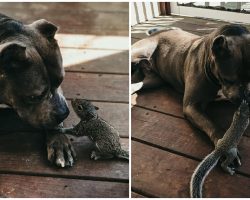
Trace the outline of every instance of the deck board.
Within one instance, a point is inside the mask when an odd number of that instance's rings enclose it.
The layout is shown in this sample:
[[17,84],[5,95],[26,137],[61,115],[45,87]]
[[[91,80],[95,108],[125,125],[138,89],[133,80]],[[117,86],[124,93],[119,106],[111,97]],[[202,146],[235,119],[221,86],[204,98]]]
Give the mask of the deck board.
[[[44,4],[43,6],[48,8],[46,9],[40,9],[40,4],[34,5],[30,9],[26,7],[26,3],[16,3],[17,7],[9,5],[6,9],[2,3],[1,13],[10,16],[23,22],[28,24],[33,22],[35,20],[41,19],[41,17],[46,19],[60,26],[60,33],[69,33],[73,34],[80,33],[85,34],[106,35],[121,35],[125,36],[128,35],[128,4],[127,9],[122,12],[114,12],[97,10],[89,9],[80,9],[85,7],[83,3],[78,3],[79,9],[70,9],[71,4],[64,3],[60,6],[65,8],[63,9],[58,9],[55,3],[50,9],[50,4]],[[66,12],[65,7],[69,7],[68,8]],[[96,6],[99,7],[97,3]],[[117,16],[114,18],[113,16]]]
[[[132,172],[132,191],[134,187],[138,191],[144,191],[156,197],[166,197],[170,198],[175,197],[181,198],[189,196],[189,186],[190,178],[195,168],[198,164],[198,162],[194,160],[156,148],[132,141],[132,161],[133,165]],[[204,193],[204,197],[249,197],[249,189],[250,185],[249,178],[239,175],[231,176],[222,172],[220,168],[216,168],[208,177],[205,182]],[[240,187],[234,187],[236,182]]]
[[122,75],[100,74],[96,74],[88,73],[90,74],[81,73],[77,73],[67,72],[62,85],[63,91],[64,89],[64,94],[67,99],[78,98],[82,98],[95,101],[94,100],[114,102],[122,102],[126,103],[129,101],[128,92],[128,75]]
[[[132,110],[132,115],[131,120],[133,121],[132,128],[133,132],[132,137],[148,143],[153,144],[165,149],[183,154],[185,156],[200,160],[203,158],[213,150],[213,146],[208,140],[204,133],[202,133],[190,126],[186,120],[151,111],[140,108],[133,107]],[[243,160],[242,166],[238,170],[243,173],[250,175],[250,159],[248,155],[250,143],[250,138],[246,137],[243,137],[239,145],[239,150],[242,156]]]
[[[61,169],[53,166],[48,162],[46,156],[45,137],[45,133],[23,132],[21,133],[14,133],[1,135],[0,146],[0,155],[1,159],[0,166],[0,172],[17,173],[21,173],[52,176],[81,178],[111,180],[116,180],[124,182],[128,182],[128,162],[123,160],[115,159],[107,161],[106,160],[94,161],[90,159],[90,155],[93,145],[87,137],[80,137],[78,138],[71,136],[73,145],[77,153],[77,160],[74,167],[70,168]],[[123,148],[128,150],[128,139],[121,139],[121,141]]]
[[[182,110],[182,94],[176,93],[172,87],[166,84],[166,86],[156,89],[140,91],[131,96],[132,109],[131,113],[132,129],[132,191],[139,194],[149,197],[189,197],[189,182],[192,174],[199,161],[207,155],[214,148],[206,135],[192,126],[185,120]],[[250,181],[249,176],[249,172],[250,161],[249,156],[250,128],[248,128],[245,133],[240,143],[239,148],[242,158],[242,166],[237,169],[236,175],[230,176],[222,171],[219,166],[209,175],[204,184],[204,197],[250,197],[249,186]],[[132,29],[131,40],[132,44],[141,39],[146,37],[146,31],[153,27],[167,28],[168,27],[178,27],[193,34],[202,35],[209,33],[219,26],[229,23],[220,21],[194,18],[179,16],[160,16],[146,22],[133,26]],[[237,108],[229,102],[222,101],[209,104],[207,114],[223,128],[226,130],[230,126],[234,110]],[[234,186],[239,184],[239,188]],[[135,193],[134,198],[138,197]]]
[[[184,118],[182,104],[182,95],[178,93],[172,88],[166,84],[167,85],[158,89],[141,91],[136,94],[132,95],[132,99],[131,101],[132,105],[135,105],[147,109],[159,112],[178,117]],[[213,102],[208,105],[207,112],[208,116],[209,116],[220,125],[220,127],[226,130],[228,129],[231,123],[232,117],[236,108],[237,107],[229,102],[223,101],[216,101],[218,102]],[[249,126],[243,135],[250,136],[250,127]]]
[[120,197],[127,198],[128,188],[127,183],[122,183],[99,181],[84,180],[74,179],[56,178],[46,177],[30,176],[14,175],[10,175],[0,174],[0,196],[4,197],[13,198],[21,198],[19,197],[28,198],[84,198],[103,198],[103,196],[111,198]]
[[[92,50],[86,49],[82,50],[76,49],[67,49],[63,48],[62,51],[62,55],[64,59],[64,63],[65,69],[68,72],[76,72],[99,73],[107,73],[124,75],[128,75],[128,69],[123,66],[128,66],[129,62],[128,61],[128,51],[108,50],[96,50],[90,49]],[[78,59],[80,58],[81,60]]]

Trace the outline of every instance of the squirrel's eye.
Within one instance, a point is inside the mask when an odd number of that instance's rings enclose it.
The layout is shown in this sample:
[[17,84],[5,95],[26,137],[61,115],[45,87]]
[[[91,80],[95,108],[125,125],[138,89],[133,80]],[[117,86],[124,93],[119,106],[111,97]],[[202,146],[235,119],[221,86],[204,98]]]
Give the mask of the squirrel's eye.
[[78,110],[82,111],[83,110],[83,106],[82,105],[78,105]]

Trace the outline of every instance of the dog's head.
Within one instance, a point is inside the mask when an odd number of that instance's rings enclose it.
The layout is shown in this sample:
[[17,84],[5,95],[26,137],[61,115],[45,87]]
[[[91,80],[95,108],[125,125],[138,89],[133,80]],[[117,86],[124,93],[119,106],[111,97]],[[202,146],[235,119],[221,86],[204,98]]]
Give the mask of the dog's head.
[[221,28],[217,31],[217,36],[213,38],[211,48],[212,54],[212,58],[215,64],[215,74],[221,85],[223,94],[231,101],[238,104],[244,97],[250,101],[250,40],[250,34],[248,30],[244,27],[239,25],[228,25]]
[[45,20],[39,20],[29,25],[24,25],[14,20],[10,21],[6,29],[5,37],[0,39],[5,41],[0,46],[0,80],[2,101],[14,108],[20,117],[35,127],[44,128],[51,128],[62,122],[69,115],[69,110],[65,99],[58,89],[64,77],[64,71],[62,65],[62,57],[57,43],[54,38],[57,28],[55,25]]

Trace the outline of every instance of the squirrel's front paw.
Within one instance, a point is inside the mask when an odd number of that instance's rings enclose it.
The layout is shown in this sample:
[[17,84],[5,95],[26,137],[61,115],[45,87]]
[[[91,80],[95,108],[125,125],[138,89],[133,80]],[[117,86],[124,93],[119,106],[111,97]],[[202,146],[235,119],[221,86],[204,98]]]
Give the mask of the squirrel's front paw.
[[96,160],[100,159],[100,157],[98,153],[94,150],[91,152],[91,154],[90,158],[94,160]]

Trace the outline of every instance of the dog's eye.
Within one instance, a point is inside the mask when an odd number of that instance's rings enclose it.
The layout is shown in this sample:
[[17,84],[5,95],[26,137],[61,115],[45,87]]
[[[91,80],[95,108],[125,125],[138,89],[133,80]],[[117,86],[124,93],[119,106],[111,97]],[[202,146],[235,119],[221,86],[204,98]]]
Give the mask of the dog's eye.
[[34,96],[36,95],[29,96],[27,97],[27,101],[31,103],[38,103],[39,102],[43,99],[44,95],[43,93],[42,95]]
[[82,105],[78,105],[78,110],[82,111],[83,110],[83,106]]
[[46,97],[50,98],[50,94],[48,94],[48,90],[47,88],[39,95],[33,95],[27,96],[25,100],[29,103],[38,103],[40,102]]

